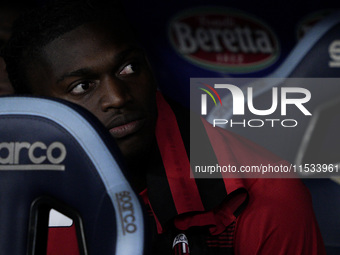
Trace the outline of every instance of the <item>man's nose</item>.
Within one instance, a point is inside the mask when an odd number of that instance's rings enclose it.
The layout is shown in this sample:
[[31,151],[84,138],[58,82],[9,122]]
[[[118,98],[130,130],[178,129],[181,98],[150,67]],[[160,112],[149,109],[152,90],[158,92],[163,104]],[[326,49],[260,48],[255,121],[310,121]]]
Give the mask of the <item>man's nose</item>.
[[111,108],[115,108],[118,109],[123,107],[132,99],[130,94],[128,85],[124,82],[118,79],[117,79],[110,77],[111,78],[106,78],[102,81],[101,88],[101,103],[102,111],[107,111]]

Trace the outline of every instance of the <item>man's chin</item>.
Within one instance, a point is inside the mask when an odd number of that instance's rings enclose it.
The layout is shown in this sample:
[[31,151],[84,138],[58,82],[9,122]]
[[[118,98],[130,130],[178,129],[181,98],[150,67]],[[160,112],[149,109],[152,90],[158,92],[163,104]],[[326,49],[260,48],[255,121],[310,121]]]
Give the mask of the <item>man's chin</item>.
[[[137,160],[141,157],[143,156],[143,148],[144,146],[141,145],[139,139],[128,139],[130,140],[118,141],[117,143],[119,148],[122,153],[125,160],[129,163],[131,163],[127,161]],[[144,148],[144,150],[148,150],[145,148]]]
[[130,137],[130,139],[118,139],[117,142],[118,146],[122,153],[125,160],[128,165],[133,165],[142,164],[145,160],[149,158],[150,154],[150,150],[151,151],[154,144],[152,140],[146,136],[136,136],[134,137]]

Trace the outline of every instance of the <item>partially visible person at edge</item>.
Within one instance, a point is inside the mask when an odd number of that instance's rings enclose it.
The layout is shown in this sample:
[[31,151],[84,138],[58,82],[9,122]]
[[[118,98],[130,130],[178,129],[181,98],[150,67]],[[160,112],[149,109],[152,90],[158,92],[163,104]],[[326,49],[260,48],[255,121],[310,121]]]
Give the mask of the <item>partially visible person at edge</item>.
[[[0,49],[2,49],[10,37],[11,35],[12,25],[14,21],[27,7],[27,3],[20,1],[15,1],[4,1],[0,3]],[[14,91],[8,78],[7,75],[4,59],[0,57],[0,95],[12,94]]]
[[[140,194],[149,210],[153,232],[151,244],[152,254],[173,254],[172,245],[177,234],[184,234],[188,241],[190,254],[221,254],[316,255],[325,254],[325,250],[312,207],[311,196],[299,179],[270,179],[238,178],[196,179],[190,178],[189,155],[189,137],[187,121],[189,117],[186,110],[169,100],[165,100],[161,93],[157,91],[156,84],[148,61],[123,13],[121,5],[113,0],[106,5],[105,1],[68,1],[49,5],[23,16],[15,25],[12,36],[3,53],[10,79],[17,93],[23,93],[60,98],[73,102],[86,108],[96,116],[113,136],[124,157],[132,177],[131,183]],[[214,128],[204,120],[199,119],[198,124],[206,133],[200,138],[211,142],[211,151],[216,152],[216,163],[223,165],[234,165],[287,164],[274,155],[252,143],[223,129]]]

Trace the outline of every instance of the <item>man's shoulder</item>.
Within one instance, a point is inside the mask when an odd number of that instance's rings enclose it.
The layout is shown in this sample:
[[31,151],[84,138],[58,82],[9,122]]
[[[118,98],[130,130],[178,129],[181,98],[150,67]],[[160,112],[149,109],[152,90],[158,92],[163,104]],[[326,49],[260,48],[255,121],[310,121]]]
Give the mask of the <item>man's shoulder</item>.
[[208,135],[211,143],[215,151],[223,151],[232,155],[233,155],[235,161],[242,165],[254,165],[273,164],[277,163],[282,162],[282,159],[273,153],[261,146],[237,134],[225,129],[219,127],[215,127],[210,123],[203,119],[202,120],[203,124]]
[[250,198],[250,203],[253,203],[253,199],[255,204],[263,205],[267,204],[272,207],[280,206],[287,206],[288,203],[290,208],[284,208],[287,210],[294,209],[295,212],[300,209],[294,207],[301,207],[303,204],[311,206],[311,201],[312,203],[310,192],[300,179],[290,178],[282,179],[284,178],[276,178],[272,179],[262,178],[258,178],[252,182],[248,187],[248,191]]
[[[182,138],[186,146],[191,145],[190,139],[195,138],[201,140],[206,134],[215,152],[221,150],[232,155],[234,155],[236,160],[241,163],[252,162],[256,159],[261,161],[265,160],[269,162],[275,162],[280,161],[280,158],[259,145],[235,133],[217,126],[215,127],[197,114],[190,111],[190,110],[179,103],[169,98],[165,98],[175,115],[181,132]],[[205,133],[201,133],[201,126],[204,126]],[[195,137],[195,133],[198,135]]]

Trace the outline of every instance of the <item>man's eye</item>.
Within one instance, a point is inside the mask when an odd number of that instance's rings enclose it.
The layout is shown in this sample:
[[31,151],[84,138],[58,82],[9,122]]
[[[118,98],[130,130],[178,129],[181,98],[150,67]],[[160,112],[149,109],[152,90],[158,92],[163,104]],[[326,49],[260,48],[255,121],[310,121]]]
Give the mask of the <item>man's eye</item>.
[[137,71],[136,69],[136,65],[134,64],[130,64],[126,66],[125,66],[121,72],[118,74],[122,75],[126,75],[133,74]]
[[92,86],[94,86],[94,82],[88,81],[83,81],[85,82],[81,82],[77,84],[77,85],[72,88],[71,93],[71,94],[76,95],[80,95],[85,93],[90,89],[91,89]]

